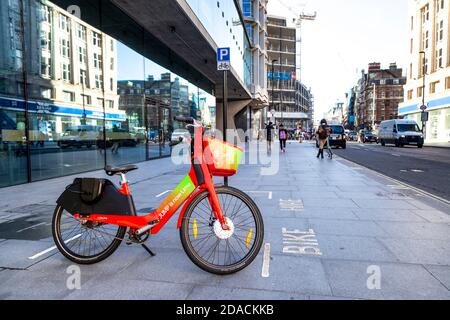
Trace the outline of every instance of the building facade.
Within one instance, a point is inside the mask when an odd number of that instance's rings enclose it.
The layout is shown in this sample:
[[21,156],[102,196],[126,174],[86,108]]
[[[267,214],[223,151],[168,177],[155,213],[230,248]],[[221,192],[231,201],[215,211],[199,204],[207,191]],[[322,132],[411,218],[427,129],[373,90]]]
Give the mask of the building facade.
[[405,100],[399,107],[399,113],[402,117],[415,120],[422,127],[420,106],[424,103],[428,107],[429,119],[424,130],[426,142],[433,143],[450,142],[450,22],[450,3],[446,0],[410,0],[409,10],[410,22],[409,28],[410,32],[409,49],[409,67],[406,84],[404,88]]
[[[172,131],[181,125],[172,120],[175,115],[189,115],[203,109],[210,123],[220,123],[217,107],[223,94],[223,74],[217,70],[216,55],[218,45],[230,47],[232,58],[228,81],[230,127],[235,115],[253,101],[250,53],[252,47],[245,26],[240,3],[233,0],[202,2],[191,0],[137,1],[111,0],[6,0],[0,2],[0,126],[0,187],[24,183],[101,169],[106,165],[121,165],[149,160],[170,155],[169,143]],[[148,75],[163,74],[157,81]],[[168,23],[171,27],[160,29],[160,25]],[[192,99],[194,93],[198,102]]]
[[406,78],[403,74],[403,70],[397,67],[396,63],[391,63],[388,69],[382,69],[380,63],[370,63],[367,73],[363,71],[361,77],[358,82],[357,89],[355,96],[355,125],[360,129],[374,128],[380,123],[385,120],[394,119],[398,117],[398,106],[403,100],[403,87],[406,82]]
[[248,132],[248,139],[256,139],[260,130],[263,126],[265,120],[264,115],[269,103],[269,98],[267,88],[267,65],[266,36],[267,28],[266,24],[267,16],[267,6],[268,0],[242,0],[242,8],[245,25],[250,42],[250,46],[246,46],[246,55],[251,67],[249,67],[251,83],[250,90],[252,97],[251,102],[243,109],[235,115],[234,120],[237,128]]
[[297,80],[297,32],[296,27],[289,26],[286,18],[269,15],[267,21],[268,43],[268,85],[270,105],[268,117],[277,123],[282,123],[287,128],[294,130],[300,128],[307,128],[309,123],[308,120],[313,120],[308,117],[309,108],[312,106],[312,95],[305,85],[301,83]]

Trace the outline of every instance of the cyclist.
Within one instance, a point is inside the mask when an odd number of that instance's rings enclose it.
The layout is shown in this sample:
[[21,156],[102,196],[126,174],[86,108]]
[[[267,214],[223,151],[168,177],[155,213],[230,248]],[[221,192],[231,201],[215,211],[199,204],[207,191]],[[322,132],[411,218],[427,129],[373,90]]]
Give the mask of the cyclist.
[[[316,133],[319,141],[319,151],[317,155],[317,158],[321,157],[322,159],[324,158],[324,154],[323,153],[325,145],[327,145],[330,149],[328,138],[330,135],[330,129],[325,119],[322,119],[319,127]],[[328,148],[328,152],[330,152],[330,151]]]

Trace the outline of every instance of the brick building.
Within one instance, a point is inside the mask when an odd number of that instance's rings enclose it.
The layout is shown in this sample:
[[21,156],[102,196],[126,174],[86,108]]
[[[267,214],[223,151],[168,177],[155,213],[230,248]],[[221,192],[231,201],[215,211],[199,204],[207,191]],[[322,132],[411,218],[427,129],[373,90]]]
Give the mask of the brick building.
[[355,109],[356,125],[359,129],[373,127],[382,121],[390,119],[394,119],[398,117],[398,106],[404,99],[403,87],[406,82],[406,78],[403,74],[403,70],[397,67],[397,63],[393,63],[386,69],[382,69],[380,63],[370,63],[367,74],[364,70],[357,86]]

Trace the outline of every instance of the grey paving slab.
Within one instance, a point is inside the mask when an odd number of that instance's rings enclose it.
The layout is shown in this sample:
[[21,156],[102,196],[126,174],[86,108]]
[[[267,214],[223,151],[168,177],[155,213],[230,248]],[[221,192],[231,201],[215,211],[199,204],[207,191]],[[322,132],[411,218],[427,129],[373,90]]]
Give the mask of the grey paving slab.
[[130,280],[125,283],[113,275],[106,276],[100,277],[89,281],[81,287],[81,290],[76,290],[64,298],[68,300],[83,300],[88,296],[98,300],[114,300],[114,299],[129,300],[185,300],[193,288],[193,285],[172,283],[159,281],[137,280]]
[[362,300],[360,299],[344,297],[330,296],[326,296],[312,295],[307,297],[307,300],[318,301],[339,301],[358,300]]
[[416,207],[412,205],[407,201],[403,200],[384,200],[378,199],[380,200],[358,199],[353,199],[353,200],[360,208],[367,209],[416,209]]
[[[391,199],[388,194],[381,193],[368,192],[364,191],[364,188],[362,188],[354,187],[356,188],[352,191],[345,192],[341,191],[337,191],[336,193],[339,198],[344,199],[375,200],[391,200]],[[360,191],[357,190],[360,189]]]
[[336,259],[362,261],[374,261],[395,262],[399,259],[381,242],[375,238],[351,236],[343,236],[318,234],[317,237],[321,250],[323,254],[322,259]]
[[355,221],[335,220],[329,219],[325,220],[321,219],[308,219],[310,224],[311,228],[315,230],[316,234],[332,235],[353,236],[370,237],[385,236],[389,235],[382,228],[375,223],[371,221]]
[[387,221],[410,222],[425,222],[426,220],[419,215],[415,214],[412,210],[397,210],[375,209],[352,209],[353,213],[362,220],[383,221]]
[[[435,210],[435,208],[434,207],[427,204],[423,201],[421,201],[417,199],[413,199],[408,201],[409,204],[414,206],[415,208],[413,209],[428,210]],[[450,206],[448,206],[448,212],[450,215]]]
[[[388,191],[388,190],[381,186],[368,186],[370,185],[363,187],[365,193],[366,192],[370,192],[374,194],[380,193],[384,193]],[[340,191],[345,193],[348,192],[355,192],[355,187],[353,186],[352,186],[339,185],[335,186],[337,190],[335,191]]]
[[361,219],[347,208],[307,208],[299,212],[295,212],[295,216],[299,218],[305,218],[326,219],[350,220],[359,220]]
[[56,274],[45,272],[33,272],[24,270],[18,271],[4,270],[6,271],[0,272],[0,297],[1,300],[10,300],[33,299],[39,300],[52,299],[61,299],[71,293],[66,284],[68,275],[64,270]]
[[233,288],[229,288],[206,286],[196,286],[186,299],[191,300],[306,300],[307,296],[296,293],[292,293],[281,291],[258,290],[250,289]]
[[397,258],[399,262],[419,264],[442,265],[450,266],[450,241],[434,240],[399,239],[387,238],[379,238],[378,240],[384,244]]
[[337,193],[332,191],[330,192],[320,192],[319,190],[315,191],[314,191],[303,190],[298,192],[294,192],[294,196],[301,198],[310,199],[314,199],[318,200],[327,199],[327,201],[333,201],[334,199],[338,199],[342,198],[340,197],[336,194]]
[[368,269],[371,265],[363,262],[347,261],[336,261],[328,260],[323,263],[334,295],[353,298],[374,299],[450,299],[450,292],[438,281],[421,265],[381,263],[374,263],[379,269],[381,277],[380,285],[380,289],[369,290],[368,283],[373,284],[369,278],[374,275],[372,269]]
[[304,295],[331,295],[331,291],[327,281],[321,261],[317,258],[302,257],[282,255],[272,255],[270,266],[270,275],[267,279],[261,277],[262,258],[237,274],[230,276],[215,278],[211,285],[222,287],[231,288],[254,289],[272,291],[282,291]]
[[450,223],[450,213],[445,213],[441,211],[435,210],[411,210],[411,212],[417,215],[430,222],[437,223]]
[[305,208],[347,208],[351,209],[358,208],[358,206],[353,200],[349,199],[330,199],[330,201],[319,201],[316,199],[304,199]]
[[51,255],[57,253],[54,251],[50,252],[44,255],[33,260],[31,260],[28,258],[53,246],[46,242],[35,241],[19,240],[8,240],[0,243],[0,267],[14,268],[25,269],[34,264],[46,258]]
[[426,265],[425,264],[425,268],[443,285],[450,291],[450,267],[448,266],[447,266]]
[[123,281],[134,280],[158,281],[185,284],[200,284],[207,285],[213,280],[215,276],[204,271],[195,265],[188,257],[182,249],[170,249],[162,249],[155,250],[156,256],[152,257],[147,256],[136,260],[115,276]]
[[446,224],[426,223],[397,222],[392,222],[378,221],[377,224],[384,230],[388,233],[390,238],[408,239],[431,240],[445,240],[450,241],[450,225]]

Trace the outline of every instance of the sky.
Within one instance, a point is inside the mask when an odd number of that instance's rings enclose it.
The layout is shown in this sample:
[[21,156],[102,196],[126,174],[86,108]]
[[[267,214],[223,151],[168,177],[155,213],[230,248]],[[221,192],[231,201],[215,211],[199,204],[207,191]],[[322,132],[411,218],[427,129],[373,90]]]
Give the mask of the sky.
[[302,65],[303,69],[302,80],[307,87],[311,87],[315,100],[315,110],[316,118],[320,117],[335,104],[338,100],[344,102],[346,93],[354,86],[361,73],[362,68],[366,70],[370,62],[381,62],[383,67],[389,67],[390,63],[395,62],[406,72],[408,53],[408,0],[269,0],[268,9],[268,14],[288,17],[291,22],[295,15],[302,12],[311,13],[317,12],[317,21],[304,21],[302,31]]

